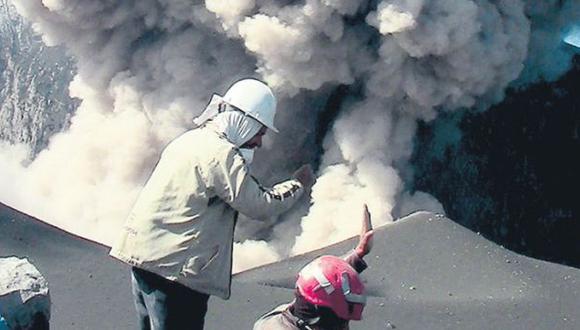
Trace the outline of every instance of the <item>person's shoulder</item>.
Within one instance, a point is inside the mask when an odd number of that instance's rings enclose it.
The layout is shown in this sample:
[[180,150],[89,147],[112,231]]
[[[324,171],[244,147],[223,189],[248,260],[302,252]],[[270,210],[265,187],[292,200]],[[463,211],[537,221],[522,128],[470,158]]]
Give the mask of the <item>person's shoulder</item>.
[[220,137],[219,136],[215,131],[208,128],[204,126],[196,128],[193,128],[183,133],[182,137],[183,136],[186,138],[197,139],[212,140],[216,140]]
[[284,312],[288,309],[289,304],[284,304],[277,307],[269,312],[265,314],[256,321],[254,325],[253,330],[264,330],[268,329],[271,330],[298,329],[284,316]]
[[211,129],[206,127],[202,127],[189,130],[180,135],[176,140],[184,140],[185,143],[189,144],[193,144],[196,148],[201,149],[205,148],[212,149],[226,150],[235,149],[235,146],[231,143],[223,136]]
[[219,146],[228,149],[232,149],[236,147],[231,143],[231,142],[227,140],[225,136],[208,127],[201,127],[203,128],[195,129],[194,131],[201,136],[203,136],[206,141],[210,142],[210,141],[217,146]]
[[195,153],[199,155],[203,159],[220,162],[231,162],[238,158],[241,158],[238,148],[224,137],[212,129],[207,127],[202,127],[188,131],[184,134],[188,135],[187,139],[191,141],[190,145],[195,148]]

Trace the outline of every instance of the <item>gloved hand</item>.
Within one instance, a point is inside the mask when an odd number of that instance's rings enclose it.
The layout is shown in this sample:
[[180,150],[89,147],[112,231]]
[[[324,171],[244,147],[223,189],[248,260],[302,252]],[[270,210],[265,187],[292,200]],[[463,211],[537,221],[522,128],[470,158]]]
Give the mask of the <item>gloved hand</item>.
[[359,237],[359,242],[355,250],[355,251],[360,258],[362,258],[369,253],[372,248],[373,242],[372,243],[373,234],[373,230],[371,222],[371,215],[366,204],[364,204],[362,223],[361,233]]
[[304,164],[294,173],[292,177],[297,180],[303,185],[306,190],[308,190],[311,188],[315,181],[315,175],[313,170],[310,164]]

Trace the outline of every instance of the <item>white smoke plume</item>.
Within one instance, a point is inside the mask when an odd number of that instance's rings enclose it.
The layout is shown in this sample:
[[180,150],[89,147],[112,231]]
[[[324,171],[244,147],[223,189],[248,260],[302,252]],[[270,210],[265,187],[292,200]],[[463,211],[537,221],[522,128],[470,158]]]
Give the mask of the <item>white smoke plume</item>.
[[[252,241],[237,246],[235,269],[239,270],[292,253],[299,253],[352,236],[358,232],[363,203],[368,203],[376,226],[417,209],[443,212],[443,206],[426,193],[409,191],[405,186],[417,121],[434,119],[438,112],[471,107],[484,108],[501,100],[507,87],[526,69],[522,83],[549,76],[549,66],[536,66],[552,53],[543,45],[562,42],[556,32],[578,18],[578,5],[572,1],[536,1],[504,0],[392,0],[388,1],[326,0],[283,1],[250,0],[220,1],[147,0],[114,2],[99,0],[12,0],[20,13],[32,22],[47,44],[65,44],[78,63],[78,75],[70,85],[71,94],[82,100],[68,131],[53,137],[48,148],[23,168],[3,160],[0,164],[14,174],[1,177],[3,187],[17,185],[28,195],[13,199],[3,190],[0,199],[64,228],[110,245],[165,143],[190,127],[191,119],[201,111],[213,92],[221,93],[240,77],[253,76],[266,80],[276,91],[280,102],[277,123],[283,133],[266,141],[265,151],[257,153],[258,170],[268,180],[282,179],[304,160],[319,160],[318,180],[312,191],[311,207],[293,213],[304,218],[284,221],[275,226],[270,244]],[[322,112],[333,113],[334,122],[319,124]],[[280,228],[288,229],[291,223],[299,237],[284,235]],[[332,103],[332,93],[342,87],[339,104]],[[321,146],[313,145],[314,137],[324,135]]]

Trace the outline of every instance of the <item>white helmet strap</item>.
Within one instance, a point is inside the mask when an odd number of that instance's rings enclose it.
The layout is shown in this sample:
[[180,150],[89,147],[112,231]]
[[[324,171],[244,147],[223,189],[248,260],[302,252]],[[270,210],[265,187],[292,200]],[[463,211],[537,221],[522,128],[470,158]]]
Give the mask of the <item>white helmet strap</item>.
[[342,291],[345,297],[345,298],[348,302],[362,304],[366,304],[366,296],[357,294],[351,292],[349,280],[348,275],[345,271],[341,274],[342,278]]
[[[346,301],[359,304],[366,305],[366,295],[356,294],[351,291],[349,278],[347,273],[343,272],[341,275],[341,289]],[[321,269],[317,268],[311,270],[311,275],[316,279],[320,286],[320,287],[324,289],[326,293],[330,295],[330,294],[336,290],[328,279],[323,273]]]
[[312,275],[316,278],[316,279],[320,285],[325,291],[329,296],[335,289],[330,282],[318,267],[316,270],[315,268]]

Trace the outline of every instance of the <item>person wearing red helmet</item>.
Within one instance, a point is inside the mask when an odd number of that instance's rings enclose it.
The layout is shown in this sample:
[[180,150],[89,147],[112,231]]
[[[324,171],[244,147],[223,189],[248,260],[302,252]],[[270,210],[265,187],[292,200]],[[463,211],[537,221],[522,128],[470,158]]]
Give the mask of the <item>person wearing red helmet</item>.
[[363,311],[366,301],[365,288],[358,274],[368,267],[363,259],[371,250],[373,233],[370,221],[370,214],[365,204],[362,229],[357,247],[352,251],[341,258],[334,256],[327,255],[319,257],[308,264],[299,272],[296,283],[295,298],[291,303],[279,306],[261,317],[254,325],[253,330],[294,330],[298,329],[311,330],[343,330],[349,328],[349,320],[361,320]]

